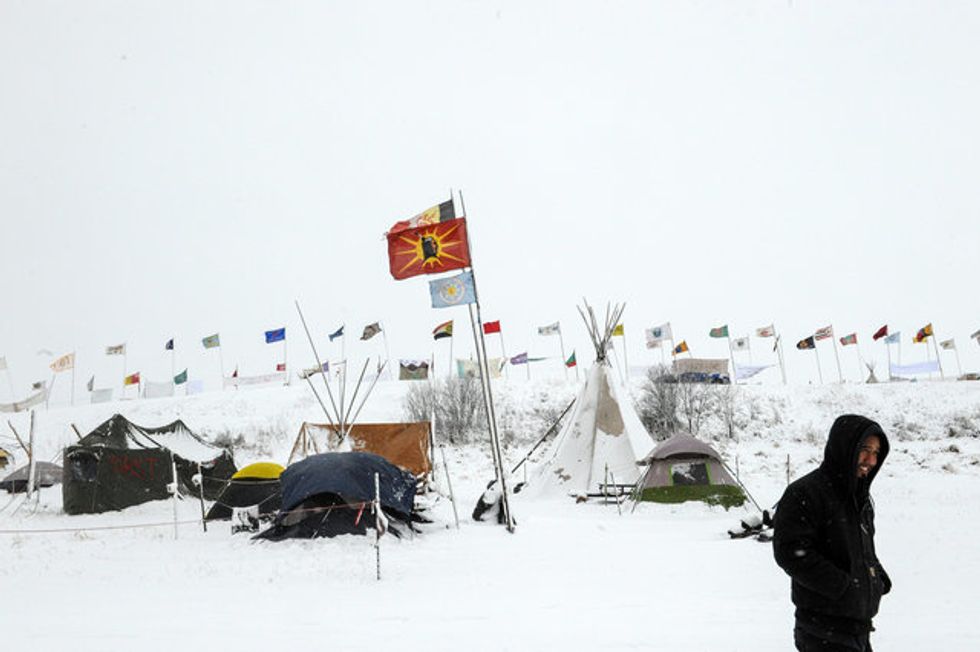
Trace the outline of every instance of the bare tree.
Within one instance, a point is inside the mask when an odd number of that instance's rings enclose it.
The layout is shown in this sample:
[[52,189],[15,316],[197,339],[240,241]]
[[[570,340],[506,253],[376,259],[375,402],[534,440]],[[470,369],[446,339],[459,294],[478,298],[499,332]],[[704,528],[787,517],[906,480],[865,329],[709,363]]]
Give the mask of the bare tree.
[[676,380],[662,365],[648,369],[647,377],[642,387],[637,409],[643,424],[655,439],[661,440],[669,438],[681,426],[678,416],[679,391]]
[[430,419],[434,409],[437,433],[454,445],[475,440],[485,422],[482,391],[478,378],[466,377],[436,381],[432,383],[418,383],[410,388],[403,403],[408,418],[419,421],[426,421]]

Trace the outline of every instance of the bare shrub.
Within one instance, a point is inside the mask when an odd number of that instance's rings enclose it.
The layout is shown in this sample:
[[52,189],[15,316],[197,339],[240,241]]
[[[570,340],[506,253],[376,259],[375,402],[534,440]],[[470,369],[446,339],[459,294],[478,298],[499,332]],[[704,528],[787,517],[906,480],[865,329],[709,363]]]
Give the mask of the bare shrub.
[[657,440],[663,440],[668,438],[681,427],[678,415],[679,392],[676,380],[667,370],[665,366],[655,366],[648,370],[646,379],[641,388],[637,406],[637,411],[644,426]]
[[408,418],[418,421],[429,421],[434,411],[437,436],[454,444],[467,443],[476,439],[481,428],[486,422],[482,390],[479,379],[471,377],[443,379],[432,383],[417,383],[411,387],[405,397],[403,405]]
[[712,386],[702,383],[677,383],[678,393],[678,407],[682,424],[686,424],[686,428],[689,434],[696,437],[699,435],[702,426],[712,407]]

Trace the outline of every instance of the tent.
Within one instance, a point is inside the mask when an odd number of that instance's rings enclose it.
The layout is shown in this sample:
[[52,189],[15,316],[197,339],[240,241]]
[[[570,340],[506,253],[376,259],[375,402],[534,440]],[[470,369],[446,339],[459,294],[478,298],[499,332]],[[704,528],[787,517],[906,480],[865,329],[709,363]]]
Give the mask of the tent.
[[229,478],[236,470],[231,454],[227,450],[211,445],[194,433],[180,420],[155,428],[138,426],[117,413],[64,452],[63,505],[67,514],[97,513],[120,509],[150,501],[169,498],[168,485],[173,482],[171,459],[177,468],[178,490],[183,494],[197,496],[202,491],[193,480],[199,468],[203,477],[203,495],[213,501],[224,486],[223,480]]
[[687,434],[677,434],[661,443],[644,459],[647,469],[637,486],[639,500],[666,503],[675,503],[698,500],[712,504],[720,504],[726,507],[741,506],[746,500],[745,493],[728,471],[719,453],[706,443]]
[[271,527],[256,537],[275,541],[291,538],[308,538],[331,537],[343,534],[363,534],[376,527],[376,518],[371,512],[371,504],[375,497],[375,475],[379,481],[381,507],[387,519],[408,527],[414,516],[414,501],[416,490],[416,479],[411,473],[395,466],[379,455],[363,452],[315,454],[291,465],[280,475],[282,506]]
[[242,468],[224,482],[223,486],[206,516],[206,520],[228,519],[232,517],[234,508],[256,507],[259,514],[270,514],[276,512],[281,505],[280,490],[280,476],[284,469],[281,465],[270,462],[257,462]]
[[525,491],[541,496],[573,495],[577,497],[619,495],[633,486],[640,476],[639,461],[653,449],[654,443],[635,410],[627,392],[613,371],[607,356],[613,331],[622,313],[622,305],[607,314],[606,325],[600,331],[591,309],[587,307],[590,318],[585,321],[596,350],[596,362],[589,372],[584,386],[577,397],[571,417],[564,425]]
[[[350,450],[378,454],[393,464],[409,471],[418,478],[431,472],[431,461],[429,457],[430,422],[409,422],[404,423],[389,423],[355,424],[350,427]],[[304,422],[301,426],[289,457],[289,463],[322,451],[336,451],[340,449],[339,429],[336,425]],[[325,442],[323,447],[317,442]]]
[[[52,463],[41,461],[35,463],[35,488],[52,486],[62,481],[62,467]],[[0,489],[4,489],[9,493],[21,493],[26,491],[29,479],[29,465],[25,465],[6,476],[0,483]]]

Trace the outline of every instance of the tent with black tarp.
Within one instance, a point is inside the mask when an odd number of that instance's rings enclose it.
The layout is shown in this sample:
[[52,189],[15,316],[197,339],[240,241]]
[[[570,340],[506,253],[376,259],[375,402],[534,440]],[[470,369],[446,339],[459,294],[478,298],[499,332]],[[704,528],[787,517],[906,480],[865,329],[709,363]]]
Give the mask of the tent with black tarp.
[[[408,528],[413,520],[419,520],[415,514],[414,502],[416,490],[416,479],[411,473],[392,464],[379,455],[363,452],[315,454],[291,465],[280,475],[282,506],[271,527],[259,534],[257,538],[276,541],[289,538],[308,538],[331,537],[343,534],[363,534],[376,527],[376,518],[371,512],[372,502],[375,498],[375,475],[379,480],[381,509],[391,525],[400,524]],[[391,527],[392,532],[398,535],[397,527]]]
[[202,476],[204,497],[212,501],[220,492],[224,481],[237,470],[230,452],[210,444],[194,433],[180,420],[158,427],[144,427],[131,422],[117,413],[64,451],[63,506],[67,514],[97,513],[121,509],[146,502],[170,497],[168,486],[172,481],[171,458],[176,466],[179,492],[186,495],[197,496],[201,490],[193,480],[199,468]]
[[243,467],[227,480],[223,481],[224,485],[207,514],[206,521],[232,518],[234,509],[255,508],[259,515],[275,513],[281,505],[280,490],[280,476],[284,469],[281,465],[271,462],[257,462]]

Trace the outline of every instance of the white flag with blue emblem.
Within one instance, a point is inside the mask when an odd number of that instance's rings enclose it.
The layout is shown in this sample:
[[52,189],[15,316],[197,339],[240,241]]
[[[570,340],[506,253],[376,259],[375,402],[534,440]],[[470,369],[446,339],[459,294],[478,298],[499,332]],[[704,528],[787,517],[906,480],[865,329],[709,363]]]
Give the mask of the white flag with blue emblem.
[[475,303],[475,292],[472,274],[469,270],[462,273],[448,278],[438,278],[429,282],[432,308],[445,308]]
[[673,339],[670,322],[651,328],[645,330],[647,348],[655,348],[659,347],[661,342]]

